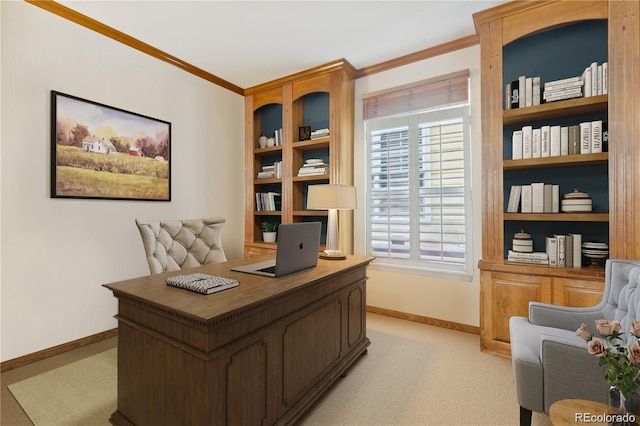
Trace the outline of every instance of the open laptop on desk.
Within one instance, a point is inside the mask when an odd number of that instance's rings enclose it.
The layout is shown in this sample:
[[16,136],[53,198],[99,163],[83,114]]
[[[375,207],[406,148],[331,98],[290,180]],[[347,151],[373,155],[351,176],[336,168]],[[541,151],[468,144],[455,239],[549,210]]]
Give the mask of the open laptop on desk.
[[320,240],[321,222],[301,222],[303,223],[281,224],[278,228],[278,241],[276,259],[232,268],[233,271],[243,272],[271,277],[277,277],[308,268],[313,267],[317,265]]

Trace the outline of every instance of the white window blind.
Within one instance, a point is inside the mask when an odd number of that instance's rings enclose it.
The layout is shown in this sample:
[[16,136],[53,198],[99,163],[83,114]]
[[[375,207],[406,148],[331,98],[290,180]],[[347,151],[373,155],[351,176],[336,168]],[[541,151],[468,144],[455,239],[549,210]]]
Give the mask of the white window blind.
[[469,110],[465,95],[464,102],[419,112],[412,111],[388,117],[369,118],[366,122],[369,172],[368,201],[369,220],[367,230],[370,254],[377,257],[380,261],[413,268],[470,274],[472,269],[470,217],[471,213],[469,158]]

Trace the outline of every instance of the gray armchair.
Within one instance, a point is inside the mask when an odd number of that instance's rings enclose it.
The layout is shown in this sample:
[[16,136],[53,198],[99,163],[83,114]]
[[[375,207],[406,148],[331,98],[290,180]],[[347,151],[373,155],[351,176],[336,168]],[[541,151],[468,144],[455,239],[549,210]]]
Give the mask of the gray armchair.
[[530,425],[532,411],[548,413],[551,405],[558,400],[573,398],[607,403],[608,386],[604,378],[604,367],[599,367],[597,358],[587,353],[585,341],[574,334],[583,322],[591,331],[595,331],[595,319],[613,319],[620,322],[622,330],[629,331],[632,319],[640,319],[640,261],[620,260],[607,260],[605,267],[605,284],[603,298],[597,306],[586,308],[573,308],[533,302],[529,306],[529,318],[519,317],[509,318],[512,360],[516,399],[520,407],[520,425]]
[[226,219],[220,218],[212,218],[210,219],[178,220],[158,220],[152,221],[136,219],[136,223],[141,235],[151,275],[152,274],[200,266],[205,264],[227,261],[221,242],[221,231]]

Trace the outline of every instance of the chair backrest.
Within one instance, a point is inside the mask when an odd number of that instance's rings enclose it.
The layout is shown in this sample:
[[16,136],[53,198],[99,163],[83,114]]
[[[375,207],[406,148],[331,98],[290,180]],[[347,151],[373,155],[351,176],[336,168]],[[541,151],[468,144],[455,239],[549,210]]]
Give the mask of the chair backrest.
[[[606,261],[605,270],[605,287],[602,301],[599,306],[601,307],[604,314],[603,319],[613,319],[621,322],[621,329],[625,331],[630,330],[631,320],[640,320],[640,261],[616,259],[610,259]],[[626,332],[621,338],[626,341]]]
[[136,223],[141,235],[151,275],[167,271],[172,271],[204,265],[210,263],[225,262],[226,258],[221,241],[221,231],[226,219],[222,218],[211,218],[207,219],[179,220],[157,220],[153,221],[136,219]]

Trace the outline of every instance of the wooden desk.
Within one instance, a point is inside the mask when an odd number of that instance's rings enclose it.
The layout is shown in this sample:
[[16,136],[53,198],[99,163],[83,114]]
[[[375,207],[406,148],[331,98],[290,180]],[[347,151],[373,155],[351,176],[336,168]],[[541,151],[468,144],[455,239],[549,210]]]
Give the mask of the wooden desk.
[[[210,265],[200,268],[148,276],[104,285],[118,298],[118,387],[117,410],[109,419],[113,425],[257,425],[290,424],[296,421],[367,348],[370,342],[366,335],[366,268],[373,257],[348,256],[344,261],[319,260],[317,267],[274,279],[230,271],[230,267],[262,260],[254,258]],[[239,279],[239,287],[208,295],[202,295],[165,285],[168,276],[199,272]]]

